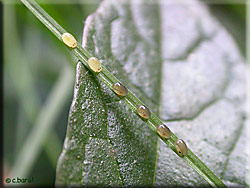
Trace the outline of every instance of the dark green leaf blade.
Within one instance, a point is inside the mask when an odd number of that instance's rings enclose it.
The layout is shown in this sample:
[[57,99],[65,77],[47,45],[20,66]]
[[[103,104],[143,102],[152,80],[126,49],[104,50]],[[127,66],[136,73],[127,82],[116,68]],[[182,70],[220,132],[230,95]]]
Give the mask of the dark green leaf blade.
[[[106,185],[120,185],[133,183],[135,180],[141,183],[147,184],[153,180],[156,155],[155,149],[157,137],[140,118],[137,117],[126,105],[122,103],[118,97],[102,84],[99,83],[92,73],[86,70],[82,64],[78,62],[75,90],[69,118],[68,128],[63,151],[59,160],[57,171],[57,184],[67,184]],[[102,86],[107,93],[103,93]]]

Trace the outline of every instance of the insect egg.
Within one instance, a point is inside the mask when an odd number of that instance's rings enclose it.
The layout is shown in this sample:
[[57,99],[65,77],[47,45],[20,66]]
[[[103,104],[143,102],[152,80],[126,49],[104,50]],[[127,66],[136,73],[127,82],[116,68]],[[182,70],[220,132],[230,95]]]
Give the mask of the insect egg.
[[141,106],[138,106],[137,111],[140,116],[145,119],[149,119],[151,115],[151,113],[147,107],[143,105],[139,105]]
[[113,84],[112,89],[113,87],[113,90],[117,95],[122,96],[126,96],[128,93],[128,91],[126,87],[120,83],[116,82],[118,83]]
[[180,156],[185,156],[187,153],[188,149],[186,144],[183,140],[179,139],[175,142],[175,147],[177,151]]
[[163,138],[169,138],[171,134],[171,132],[169,128],[163,124],[161,124],[157,126],[157,133]]
[[92,57],[88,59],[88,64],[92,71],[96,72],[97,73],[101,72],[102,68],[100,61],[95,57]]
[[62,36],[62,40],[67,46],[71,48],[75,48],[77,46],[77,42],[75,38],[69,33],[64,33]]

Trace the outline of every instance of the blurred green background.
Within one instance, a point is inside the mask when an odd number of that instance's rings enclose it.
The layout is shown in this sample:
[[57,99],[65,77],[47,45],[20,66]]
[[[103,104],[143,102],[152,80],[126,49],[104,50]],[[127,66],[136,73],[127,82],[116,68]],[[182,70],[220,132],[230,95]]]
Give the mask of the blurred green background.
[[[18,1],[14,0],[3,1],[4,11],[3,17],[4,23],[4,66],[4,162],[4,182],[6,177],[13,178],[17,177],[24,178],[34,177],[34,184],[40,184],[53,185],[55,180],[56,163],[62,149],[63,141],[66,133],[67,119],[69,110],[73,95],[74,78],[75,74],[74,69],[77,61],[63,44],[55,38],[47,28]],[[68,31],[74,35],[78,41],[82,41],[82,33],[86,17],[95,11],[100,1],[88,0],[90,1],[71,0],[57,1],[47,0],[36,1],[58,22]],[[246,6],[243,4],[208,4],[211,11],[219,20],[233,35],[243,55],[245,55],[246,35]]]

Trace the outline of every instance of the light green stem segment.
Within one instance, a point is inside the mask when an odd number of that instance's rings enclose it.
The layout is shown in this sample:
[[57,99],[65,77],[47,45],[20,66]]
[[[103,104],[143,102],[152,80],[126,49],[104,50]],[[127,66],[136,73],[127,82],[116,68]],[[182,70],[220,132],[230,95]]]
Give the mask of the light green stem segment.
[[[183,157],[183,160],[195,170],[202,177],[213,187],[226,187],[224,183],[192,152],[188,149],[187,155]],[[38,5],[35,1],[31,0],[21,0],[34,15],[60,40],[62,41],[61,37],[66,31]],[[92,56],[89,52],[79,45],[73,49],[69,48],[73,53],[87,68],[91,70],[88,65],[87,61]],[[95,75],[101,79],[112,91],[112,86],[114,83],[121,82],[113,75],[103,66],[102,72]],[[137,115],[137,107],[140,105],[146,105],[136,97],[132,92],[128,90],[128,94],[123,98],[122,98]],[[153,113],[151,113],[151,117],[146,121],[150,128],[157,134],[156,127],[160,124],[164,123]],[[177,154],[174,144],[178,138],[175,134],[172,133],[169,139],[160,138]]]

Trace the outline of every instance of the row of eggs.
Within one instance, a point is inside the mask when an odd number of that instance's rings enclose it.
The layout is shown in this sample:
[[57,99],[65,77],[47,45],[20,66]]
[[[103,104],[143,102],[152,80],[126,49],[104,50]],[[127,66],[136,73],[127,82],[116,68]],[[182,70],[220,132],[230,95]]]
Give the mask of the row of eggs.
[[[179,155],[184,156],[187,154],[188,149],[186,144],[183,140],[179,139],[175,142],[175,147]],[[163,124],[159,124],[156,129],[158,134],[163,138],[165,139],[170,138],[171,134],[171,132],[169,128],[165,125]],[[139,105],[137,108],[137,112],[139,116],[146,120],[150,118],[151,117],[151,113],[149,109],[144,105]],[[127,95],[128,93],[128,91],[126,87],[120,83],[117,83],[113,84],[113,91],[118,95],[123,97]]]
[[[88,64],[90,68],[93,72],[97,73],[101,72],[102,68],[101,64],[97,58],[96,57],[92,57],[88,59]],[[179,139],[174,143],[175,148],[180,156],[185,156],[187,153],[188,149],[186,144],[183,140]],[[62,40],[68,47],[72,48],[76,48],[77,46],[77,42],[75,38],[69,33],[64,33],[62,36]],[[125,97],[128,93],[128,91],[126,87],[120,83],[119,84],[118,82],[113,84],[112,88],[114,92],[118,95],[122,97]],[[165,125],[163,124],[159,124],[156,129],[158,134],[164,139],[170,138],[171,134],[171,132],[169,128]],[[151,113],[149,109],[144,105],[139,105],[137,108],[138,115],[142,118],[146,120],[147,120],[151,117]]]

